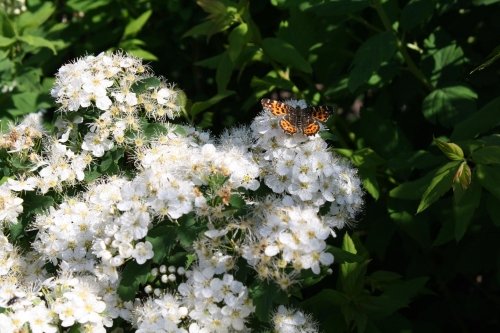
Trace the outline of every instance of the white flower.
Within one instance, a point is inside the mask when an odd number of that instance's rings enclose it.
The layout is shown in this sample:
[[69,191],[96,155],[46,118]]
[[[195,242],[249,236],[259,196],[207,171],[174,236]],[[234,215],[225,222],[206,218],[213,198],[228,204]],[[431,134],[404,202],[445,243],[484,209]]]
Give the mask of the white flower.
[[135,248],[132,254],[132,255],[136,260],[137,263],[141,265],[154,256],[154,253],[152,249],[153,248],[151,243],[147,241],[145,242],[140,242],[135,245]]
[[102,157],[106,151],[112,149],[114,145],[113,141],[109,140],[108,138],[104,138],[100,135],[96,133],[88,132],[85,136],[82,145],[82,149],[86,151],[90,151],[94,157]]
[[17,223],[17,218],[19,214],[23,212],[23,208],[22,203],[23,203],[23,199],[17,197],[5,186],[8,184],[3,184],[5,185],[0,186],[0,222],[4,221],[12,223]]
[[169,100],[173,94],[173,92],[171,89],[167,88],[160,88],[156,93],[156,99],[159,105],[165,105]]

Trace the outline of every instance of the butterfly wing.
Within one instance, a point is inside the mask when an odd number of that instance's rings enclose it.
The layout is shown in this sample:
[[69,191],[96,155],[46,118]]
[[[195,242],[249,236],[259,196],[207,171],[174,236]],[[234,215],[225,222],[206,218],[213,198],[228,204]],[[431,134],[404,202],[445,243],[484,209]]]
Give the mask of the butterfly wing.
[[275,116],[283,116],[291,113],[293,108],[290,106],[282,102],[274,100],[266,99],[262,99],[261,102],[263,108],[267,109]]
[[332,108],[328,106],[313,106],[308,108],[308,113],[316,120],[320,122],[326,122],[330,116],[333,112]]

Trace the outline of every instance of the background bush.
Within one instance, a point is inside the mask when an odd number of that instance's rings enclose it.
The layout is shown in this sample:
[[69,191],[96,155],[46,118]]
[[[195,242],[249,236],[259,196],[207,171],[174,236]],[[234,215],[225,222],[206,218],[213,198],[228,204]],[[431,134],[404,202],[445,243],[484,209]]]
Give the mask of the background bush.
[[323,134],[335,151],[349,158],[358,169],[366,190],[366,205],[357,225],[348,231],[354,242],[339,235],[336,240],[351,254],[339,253],[332,277],[304,287],[302,295],[295,295],[302,305],[318,319],[324,332],[389,332],[494,331],[500,329],[500,253],[497,242],[500,238],[500,143],[499,50],[498,39],[500,28],[498,2],[494,0],[452,1],[413,0],[409,1],[306,1],[290,0],[252,1],[200,0],[196,3],[183,1],[68,0],[26,2],[27,10],[18,15],[10,6],[16,1],[3,1],[0,6],[0,99],[2,122],[45,108],[49,119],[56,107],[49,94],[56,70],[69,59],[112,49],[120,49],[151,61],[152,70],[178,85],[189,97],[187,121],[217,133],[228,126],[248,122],[260,111],[261,97],[305,99],[309,104],[336,104],[336,117],[328,123],[330,131]]

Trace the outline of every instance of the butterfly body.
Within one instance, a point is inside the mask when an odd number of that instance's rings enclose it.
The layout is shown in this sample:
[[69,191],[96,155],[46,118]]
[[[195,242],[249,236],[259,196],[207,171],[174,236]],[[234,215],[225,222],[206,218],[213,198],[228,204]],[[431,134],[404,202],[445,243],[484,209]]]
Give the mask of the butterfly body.
[[279,124],[280,126],[286,134],[293,135],[299,132],[303,133],[304,135],[311,136],[316,134],[320,130],[320,126],[318,122],[326,122],[332,112],[331,108],[327,106],[308,107],[303,109],[294,107],[279,101],[267,99],[262,99],[261,103],[264,108],[269,110],[274,115],[280,117]]

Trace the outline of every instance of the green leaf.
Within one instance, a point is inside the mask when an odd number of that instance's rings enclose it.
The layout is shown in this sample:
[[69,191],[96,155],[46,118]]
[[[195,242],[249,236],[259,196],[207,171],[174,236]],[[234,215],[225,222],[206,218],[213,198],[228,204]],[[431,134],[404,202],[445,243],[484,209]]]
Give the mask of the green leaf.
[[48,20],[55,10],[54,4],[50,2],[43,2],[40,8],[35,11],[27,11],[22,13],[18,18],[17,27],[21,33],[28,28],[39,28],[44,22]]
[[353,92],[362,85],[366,83],[370,78],[383,64],[391,59],[397,50],[397,43],[394,34],[388,31],[379,33],[371,37],[363,43],[355,53],[353,61],[353,67],[349,75],[349,80],[348,84],[349,90]]
[[498,115],[498,110],[500,110],[500,97],[497,97],[479,110],[471,115],[466,119],[458,123],[455,127],[451,135],[451,140],[456,141],[475,138],[479,134],[486,132],[500,124],[500,118]]
[[500,227],[500,199],[498,199],[492,195],[486,194],[486,208],[490,218],[495,226]]
[[422,23],[429,20],[432,16],[434,9],[435,4],[434,1],[428,0],[412,0],[406,4],[401,13],[401,18],[400,20],[401,28],[406,31],[410,31]]
[[333,289],[322,289],[322,290],[302,302],[301,307],[307,312],[312,314],[314,318],[320,321],[321,332],[327,333],[334,332],[348,332],[346,325],[345,320],[341,311],[341,308],[349,304],[349,299],[343,294]]
[[230,80],[234,67],[234,65],[229,56],[228,52],[224,52],[224,54],[221,58],[218,65],[216,72],[216,77],[217,89],[218,93],[226,92],[226,88]]
[[306,73],[312,73],[312,67],[300,53],[296,50],[294,46],[287,42],[281,39],[277,38],[267,38],[262,41],[262,47],[265,54],[266,55],[273,60],[285,66],[289,66],[296,69]]
[[491,5],[499,2],[500,0],[472,0],[472,4],[477,5],[475,6]]
[[455,200],[453,208],[455,220],[454,236],[456,241],[460,241],[463,237],[471,221],[473,216],[476,209],[479,205],[481,197],[481,187],[476,180],[471,183],[471,185],[465,192],[459,200]]
[[126,49],[127,53],[133,56],[143,59],[143,60],[158,61],[158,57],[150,52],[145,50],[141,48],[134,48],[132,49]]
[[375,170],[371,169],[368,169],[361,167],[358,169],[360,177],[362,180],[363,186],[366,191],[377,201],[380,195],[380,190],[379,185],[377,179]]
[[344,17],[362,10],[367,7],[372,3],[367,0],[351,1],[353,0],[339,0],[335,1],[329,1],[311,6],[305,10],[313,12],[319,16],[333,16]]
[[426,276],[399,282],[388,285],[380,296],[370,297],[364,305],[369,313],[377,317],[386,317],[397,311],[397,310],[407,306],[414,297],[423,290],[424,287],[428,280]]
[[15,43],[16,39],[14,38],[8,38],[0,35],[0,47],[7,47]]
[[190,110],[190,114],[194,116],[214,105],[216,104],[223,99],[234,94],[234,91],[223,91],[225,92],[220,92],[216,95],[207,100],[200,102],[196,102],[192,105]]
[[230,60],[234,63],[237,58],[238,58],[247,42],[248,31],[248,26],[246,23],[242,23],[232,30],[228,37],[229,46],[227,51],[229,56]]
[[439,123],[445,126],[451,126],[468,114],[475,110],[475,101],[477,98],[477,94],[469,88],[464,86],[452,86],[434,90],[423,100],[422,111],[424,116],[431,122],[435,124]]
[[148,10],[142,14],[137,18],[130,21],[126,26],[122,38],[125,39],[125,38],[137,35],[141,30],[150,17],[152,13],[152,10]]
[[67,6],[76,12],[87,12],[93,9],[109,5],[110,0],[68,0],[66,4]]
[[434,139],[434,142],[443,153],[451,160],[462,160],[464,159],[464,155],[463,151],[457,144],[446,142],[440,139]]
[[153,246],[154,256],[152,260],[155,264],[159,264],[163,262],[177,242],[176,237],[176,228],[173,226],[158,225],[148,232],[148,236],[146,238]]
[[18,40],[27,44],[31,46],[40,48],[43,47],[48,48],[52,51],[54,55],[57,53],[54,42],[48,40],[42,37],[31,35],[25,35],[17,37]]
[[287,299],[287,294],[275,285],[276,284],[264,282],[260,282],[251,287],[249,292],[252,300],[255,307],[255,314],[260,321],[265,322],[269,322],[272,314],[277,304],[282,304],[286,303]]
[[[348,295],[352,296],[360,293],[363,287],[364,279],[366,273],[366,269],[369,261],[366,260],[360,263],[358,262],[348,263],[350,262],[345,262],[340,265],[340,281],[342,286],[342,290]],[[348,253],[357,254],[357,250],[353,241],[346,232],[343,239],[342,249]]]
[[452,161],[440,168],[435,172],[431,181],[429,185],[423,195],[417,210],[417,214],[423,211],[436,201],[449,190],[452,186],[453,177],[454,177],[461,163],[458,161]]
[[393,198],[408,200],[416,200],[421,198],[434,174],[430,173],[416,180],[405,182],[394,188],[389,192],[389,196]]
[[457,44],[453,43],[438,50],[432,54],[432,71],[430,81],[437,86],[443,86],[457,80],[462,75],[462,71],[461,67],[464,63],[466,59],[465,59],[463,51]]
[[346,262],[350,263],[357,262],[361,262],[365,260],[366,259],[361,256],[356,254],[337,247],[332,246],[328,246],[327,251],[331,253],[334,257],[335,262],[340,264]]
[[490,166],[478,164],[476,170],[477,177],[482,186],[492,194],[500,201],[500,166]]
[[159,78],[155,77],[148,77],[134,83],[131,87],[131,91],[137,94],[140,94],[145,92],[148,90],[156,88],[160,86],[161,85],[161,81]]
[[180,243],[180,244],[184,249],[189,250],[192,246],[193,242],[200,236],[200,233],[206,230],[206,225],[196,224],[196,219],[190,214],[181,216],[178,220],[179,225],[176,236]]
[[129,301],[134,299],[137,292],[138,292],[140,285],[147,283],[149,275],[151,271],[151,265],[149,261],[142,265],[140,265],[133,261],[129,261],[126,265],[121,275],[122,278],[118,287],[117,291],[120,297],[124,301]]
[[22,115],[27,114],[33,112],[37,110],[37,99],[39,94],[35,92],[24,92],[22,93],[16,94],[12,96],[13,103],[16,108],[15,115]]
[[500,164],[500,146],[487,146],[480,148],[472,152],[472,158],[475,163],[480,164]]

